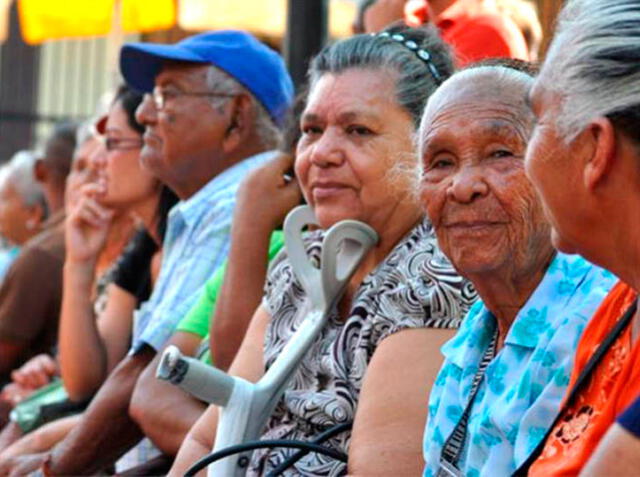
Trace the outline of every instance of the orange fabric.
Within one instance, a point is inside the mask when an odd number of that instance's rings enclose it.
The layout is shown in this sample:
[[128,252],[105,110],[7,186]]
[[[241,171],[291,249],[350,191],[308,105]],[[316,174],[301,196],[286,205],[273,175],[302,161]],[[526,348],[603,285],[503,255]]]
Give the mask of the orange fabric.
[[[629,325],[609,350],[595,370],[592,378],[571,408],[566,411],[550,436],[540,457],[535,461],[530,470],[529,476],[560,476],[577,475],[609,427],[620,413],[629,405],[640,392],[640,340],[632,344],[631,329]],[[568,390],[572,388],[579,374],[597,348],[637,296],[636,292],[624,283],[618,282],[605,299],[586,328],[578,346],[574,368]]]

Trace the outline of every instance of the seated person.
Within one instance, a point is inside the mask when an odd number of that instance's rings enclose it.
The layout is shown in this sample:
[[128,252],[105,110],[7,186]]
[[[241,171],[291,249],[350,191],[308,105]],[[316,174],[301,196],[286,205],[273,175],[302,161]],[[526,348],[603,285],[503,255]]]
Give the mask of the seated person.
[[8,268],[16,257],[22,245],[39,233],[41,225],[47,214],[46,204],[41,186],[36,180],[34,171],[35,155],[29,151],[20,151],[13,156],[11,160],[2,167],[0,182],[0,235],[8,242],[7,247],[0,252],[0,280],[3,278]]
[[[118,90],[107,115],[102,138],[104,144],[95,149],[89,158],[88,166],[94,179],[82,187],[79,199],[69,213],[66,230],[67,254],[64,273],[64,289],[59,338],[59,355],[61,375],[70,397],[75,400],[82,400],[92,396],[115,366],[125,355],[131,343],[134,310],[149,297],[159,269],[160,250],[168,212],[178,199],[158,179],[141,166],[139,158],[143,143],[142,136],[144,129],[135,119],[135,113],[142,100],[141,94],[123,85]],[[95,281],[100,274],[101,262],[116,263],[110,275],[114,278],[107,288],[107,298],[96,310]],[[122,224],[139,223],[135,238],[121,226]],[[117,260],[127,242],[131,242],[122,258]],[[118,242],[119,246],[113,247],[112,242]]]
[[[325,230],[343,219],[363,220],[379,233],[379,243],[368,252],[347,286],[346,292],[331,313],[325,329],[310,347],[266,425],[261,439],[282,438],[307,441],[329,428],[353,420],[353,429],[327,440],[328,445],[349,454],[349,474],[410,474],[421,469],[419,445],[426,412],[423,401],[440,361],[433,351],[450,335],[476,296],[466,280],[459,277],[438,249],[430,223],[426,221],[411,187],[416,161],[412,140],[426,99],[453,70],[450,56],[435,31],[398,28],[376,36],[358,35],[326,47],[311,63],[309,98],[300,122],[302,135],[297,147],[295,172],[308,204],[313,207],[320,229],[305,237],[312,260],[318,260]],[[229,373],[254,381],[261,378],[304,318],[308,300],[294,274],[285,252],[275,259],[268,274],[265,296],[253,319]],[[180,475],[212,448],[217,420],[217,407],[211,405],[190,431],[179,453],[170,475]],[[304,475],[345,473],[345,464],[322,455],[308,454],[295,463],[291,470]],[[267,473],[292,455],[295,450],[274,448],[254,452],[248,470],[252,473]],[[403,366],[410,359],[412,366]]]
[[[62,294],[62,270],[64,259],[64,189],[75,145],[75,127],[69,124],[59,124],[46,141],[42,157],[35,163],[35,173],[42,186],[50,215],[43,225],[40,233],[25,243],[19,255],[11,265],[0,287],[0,383],[8,383],[11,372],[32,357],[43,352],[50,353],[57,340],[57,330]],[[36,289],[38,299],[33,298]]]
[[524,173],[524,153],[535,121],[524,100],[534,77],[511,66],[475,66],[451,76],[428,101],[419,133],[419,149],[422,160],[421,197],[442,249],[459,272],[472,282],[482,300],[473,306],[455,337],[443,346],[444,362],[429,397],[429,414],[424,438],[425,476],[438,476],[442,468],[456,467],[462,475],[511,475],[530,455],[554,421],[573,366],[575,345],[590,317],[614,283],[614,276],[579,257],[556,253],[549,237],[550,228],[534,190]]
[[[611,271],[620,279],[589,324],[577,345],[576,362],[559,419],[549,434],[539,457],[530,468],[530,475],[577,475],[614,421],[640,395],[640,320],[636,306],[640,284],[640,231],[637,211],[640,206],[640,96],[637,39],[640,35],[640,9],[637,1],[625,0],[572,0],[567,3],[560,17],[553,43],[528,98],[538,121],[526,157],[527,171],[542,199],[553,226],[552,237],[557,249],[579,254]],[[609,447],[610,457],[615,458],[619,450]]]
[[[291,155],[299,138],[299,116],[303,109],[306,96],[303,92],[297,96],[283,133],[282,154],[251,172],[241,184],[237,194],[237,203],[232,224],[230,255],[226,263],[218,269],[205,285],[202,295],[181,321],[167,344],[178,347],[184,355],[197,357],[202,361],[212,364],[212,358],[218,368],[226,370],[234,358],[248,327],[251,316],[260,303],[268,264],[284,245],[284,236],[280,228],[287,213],[300,202],[301,195],[296,179],[285,180],[285,175],[291,174],[293,159]],[[169,467],[188,431],[206,408],[206,404],[169,383],[156,379],[156,371],[160,353],[138,379],[130,407],[130,414],[152,442],[164,453],[165,457],[127,468],[127,461],[118,463],[128,473],[141,472],[165,472]]]
[[[283,233],[275,228],[281,226],[287,212],[300,202],[300,193],[296,182],[285,182],[282,174],[291,168],[292,158],[283,154],[254,170],[240,186],[232,226],[232,236],[229,260],[219,269],[205,285],[202,296],[180,323],[167,345],[177,346],[184,355],[197,357],[210,365],[214,361],[220,368],[226,368],[233,358],[246,331],[251,314],[248,310],[253,304],[253,311],[260,304],[267,266],[284,245]],[[169,383],[156,379],[154,365],[159,361],[160,353],[138,379],[129,411],[149,439],[167,456],[174,458],[187,433],[206,408],[206,404]],[[148,465],[163,464],[162,468],[152,468],[156,473],[167,472],[173,459],[165,459],[126,469],[127,473],[148,469]],[[215,324],[219,321],[226,323],[221,330],[215,330]],[[211,340],[214,352],[209,351],[210,327],[213,331]],[[125,467],[125,463],[119,461],[119,466]],[[223,346],[216,346],[217,342],[223,342]]]

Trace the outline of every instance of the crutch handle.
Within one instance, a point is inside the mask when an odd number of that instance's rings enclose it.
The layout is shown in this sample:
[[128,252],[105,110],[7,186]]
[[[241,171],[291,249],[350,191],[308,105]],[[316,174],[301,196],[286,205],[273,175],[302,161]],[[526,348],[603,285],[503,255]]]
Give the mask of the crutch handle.
[[172,345],[165,350],[156,371],[156,377],[169,382],[180,387],[202,401],[221,406],[227,405],[234,386],[234,379],[223,371],[192,358],[183,356],[179,349]]

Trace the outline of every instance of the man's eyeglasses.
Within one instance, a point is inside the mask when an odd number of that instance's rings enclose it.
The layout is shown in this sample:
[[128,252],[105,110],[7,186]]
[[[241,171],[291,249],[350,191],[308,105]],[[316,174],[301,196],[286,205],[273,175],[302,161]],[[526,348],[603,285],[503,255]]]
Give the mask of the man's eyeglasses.
[[203,97],[233,97],[237,94],[214,92],[186,92],[174,89],[165,89],[157,87],[152,90],[151,96],[158,111],[163,110],[169,101],[182,96]]
[[130,137],[124,138],[107,137],[103,137],[103,141],[105,145],[106,151],[123,150],[132,150],[139,149],[143,146],[144,142],[141,138],[134,138]]

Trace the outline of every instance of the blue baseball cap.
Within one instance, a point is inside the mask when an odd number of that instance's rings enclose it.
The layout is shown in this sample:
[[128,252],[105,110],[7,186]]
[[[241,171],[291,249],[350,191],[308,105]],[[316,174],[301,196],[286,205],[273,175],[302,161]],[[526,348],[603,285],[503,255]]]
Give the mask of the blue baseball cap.
[[194,35],[174,44],[138,43],[128,43],[122,46],[120,57],[120,69],[125,80],[132,88],[144,93],[151,92],[154,87],[154,82],[165,60],[173,60],[214,65],[227,73],[250,91],[265,108],[276,124],[282,125],[293,99],[294,91],[290,76],[280,55],[271,49],[247,32],[235,30],[221,30]]

